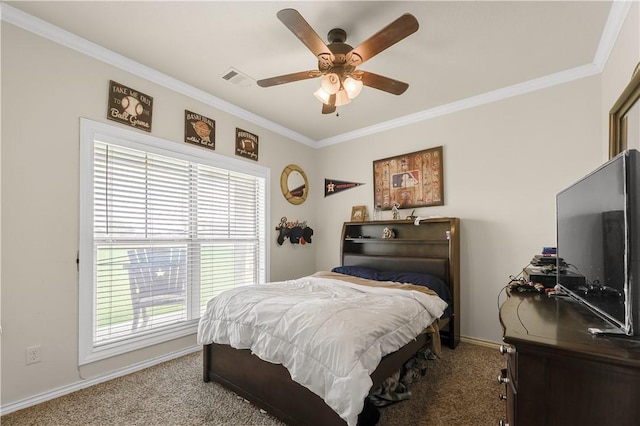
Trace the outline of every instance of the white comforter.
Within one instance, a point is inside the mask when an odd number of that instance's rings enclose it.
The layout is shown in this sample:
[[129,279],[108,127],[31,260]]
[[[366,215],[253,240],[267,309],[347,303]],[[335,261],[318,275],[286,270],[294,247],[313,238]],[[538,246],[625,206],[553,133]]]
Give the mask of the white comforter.
[[415,291],[362,286],[335,279],[305,277],[297,280],[241,287],[224,292],[210,300],[198,327],[198,343],[202,345],[212,343],[227,344],[238,349],[249,349],[264,361],[285,365],[293,379],[318,395],[351,426],[355,424],[372,385],[370,377],[384,355],[394,352],[412,340],[444,312],[447,304],[440,298]]

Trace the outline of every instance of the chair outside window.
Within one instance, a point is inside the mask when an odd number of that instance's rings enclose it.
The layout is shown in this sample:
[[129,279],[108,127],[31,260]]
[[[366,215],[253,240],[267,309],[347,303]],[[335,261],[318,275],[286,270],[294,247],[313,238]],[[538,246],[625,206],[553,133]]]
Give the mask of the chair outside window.
[[154,308],[165,305],[182,305],[181,311],[185,309],[186,295],[186,247],[155,247],[128,250],[130,263],[125,266],[129,274],[130,289],[133,314],[132,331],[137,330],[140,322],[140,327],[145,327],[153,313]]

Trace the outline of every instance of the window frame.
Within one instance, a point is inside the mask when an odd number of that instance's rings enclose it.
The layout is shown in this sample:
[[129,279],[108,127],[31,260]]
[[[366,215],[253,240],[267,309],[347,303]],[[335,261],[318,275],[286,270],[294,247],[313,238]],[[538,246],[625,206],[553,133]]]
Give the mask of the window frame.
[[264,202],[265,218],[265,257],[264,280],[268,283],[270,275],[270,226],[270,169],[261,165],[230,157],[184,143],[178,143],[149,135],[87,119],[81,117],[80,122],[79,227],[79,267],[79,365],[83,365],[192,334],[197,332],[198,319],[189,320],[162,330],[142,334],[116,342],[95,346],[93,341],[95,302],[95,276],[96,254],[94,250],[94,224],[93,211],[94,189],[93,185],[94,171],[94,140],[98,140],[152,153],[185,160],[196,161],[200,164],[255,176],[265,180],[265,198]]

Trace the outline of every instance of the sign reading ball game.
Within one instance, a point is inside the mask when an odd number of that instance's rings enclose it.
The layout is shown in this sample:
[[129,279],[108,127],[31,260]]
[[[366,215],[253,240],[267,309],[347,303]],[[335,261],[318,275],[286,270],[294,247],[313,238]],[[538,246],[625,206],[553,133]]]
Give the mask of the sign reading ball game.
[[215,149],[215,121],[202,115],[185,110],[185,142],[197,145],[211,149]]
[[147,95],[110,80],[109,89],[107,118],[136,128],[151,132],[153,98]]

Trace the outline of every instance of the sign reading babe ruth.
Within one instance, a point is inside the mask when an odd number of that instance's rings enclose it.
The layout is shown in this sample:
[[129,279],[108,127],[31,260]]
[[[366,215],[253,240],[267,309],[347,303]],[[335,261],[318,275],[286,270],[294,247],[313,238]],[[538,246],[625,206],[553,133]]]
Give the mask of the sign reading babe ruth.
[[108,108],[107,118],[136,128],[151,132],[153,99],[152,97],[137,91],[113,81],[110,81],[109,87]]
[[215,121],[211,119],[185,109],[185,142],[193,144],[215,150]]
[[251,159],[258,162],[258,136],[238,128],[236,128],[236,149],[235,151],[236,155]]

